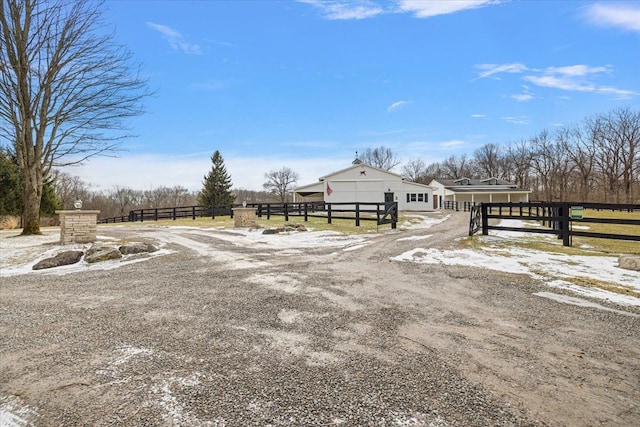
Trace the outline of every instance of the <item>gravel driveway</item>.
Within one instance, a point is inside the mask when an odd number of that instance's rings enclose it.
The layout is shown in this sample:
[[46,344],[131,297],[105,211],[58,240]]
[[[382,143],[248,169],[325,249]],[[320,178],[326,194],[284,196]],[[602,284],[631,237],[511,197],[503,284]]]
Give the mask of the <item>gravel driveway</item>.
[[468,215],[460,213],[430,229],[380,233],[353,250],[326,247],[273,251],[259,245],[242,246],[216,232],[144,227],[99,227],[99,235],[164,243],[173,253],[111,270],[93,270],[62,275],[20,275],[0,279],[0,424],[12,426],[334,426],[510,426],[533,425],[584,426],[640,426],[640,317],[564,304],[533,294],[550,290],[530,277],[474,268],[397,262],[389,259],[415,247],[415,240],[400,237],[433,235],[419,243],[420,247],[452,248],[466,232]]

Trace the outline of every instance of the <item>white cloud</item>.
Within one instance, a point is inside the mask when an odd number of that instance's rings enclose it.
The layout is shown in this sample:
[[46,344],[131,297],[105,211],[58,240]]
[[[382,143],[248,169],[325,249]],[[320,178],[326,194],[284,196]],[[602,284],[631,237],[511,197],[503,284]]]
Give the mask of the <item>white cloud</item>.
[[199,45],[187,42],[182,34],[176,30],[164,25],[148,22],[147,21],[147,26],[159,32],[165,40],[167,40],[172,49],[181,51],[187,54],[202,54],[201,49]]
[[609,73],[613,70],[611,66],[597,67],[592,67],[581,64],[576,65],[560,67],[550,67],[543,71],[547,74],[558,74],[570,77],[574,76],[575,77],[601,73]]
[[471,117],[474,118],[485,118],[488,116],[484,114],[472,114]]
[[426,18],[440,15],[444,15],[501,3],[501,0],[398,0],[394,3],[387,1],[359,0],[297,0],[295,1],[312,5],[321,11],[326,19],[337,20],[365,19],[388,13],[409,13],[418,18]]
[[298,2],[310,4],[322,11],[326,19],[335,20],[341,20],[364,19],[373,17],[384,13],[384,9],[372,1],[366,0],[353,1],[341,0],[297,0]]
[[510,97],[520,102],[526,102],[534,98],[531,94],[525,93],[521,94],[515,94]]
[[417,18],[423,18],[454,13],[469,9],[473,9],[500,3],[500,1],[492,0],[458,0],[454,1],[448,0],[433,0],[429,1],[421,0],[399,0],[398,2],[400,11],[413,13]]
[[524,116],[520,116],[516,117],[512,116],[506,116],[501,118],[509,123],[521,125],[528,125],[529,121],[528,117]]
[[626,30],[640,32],[640,8],[636,3],[635,8],[629,4],[609,4],[600,3],[592,5],[586,9],[585,17],[594,24],[605,26],[616,27]]
[[[598,66],[591,66],[583,64],[555,67],[548,67],[544,69],[532,69],[521,63],[508,63],[506,64],[476,64],[475,68],[480,71],[476,80],[503,73],[525,74],[521,79],[536,86],[570,91],[587,92],[615,95],[622,99],[640,95],[640,93],[634,91],[607,86],[600,86],[593,82],[603,75],[609,75],[613,73],[612,65]],[[523,85],[524,90],[522,94],[513,95],[510,97],[520,102],[525,102],[534,98],[527,85]]]
[[525,76],[523,79],[538,86],[558,89],[570,91],[591,92],[596,90],[595,86],[591,84],[586,84],[569,78],[550,75],[542,75],[538,76]]
[[[163,186],[172,187],[178,185],[185,187],[191,191],[201,190],[204,177],[211,169],[210,153],[197,153],[186,156],[166,155],[156,154],[124,155],[118,158],[94,157],[83,165],[60,168],[65,172],[78,177],[91,186],[91,190],[98,191],[108,190],[118,186],[141,190],[146,190]],[[251,190],[262,190],[265,172],[286,166],[298,173],[300,177],[299,185],[314,183],[320,177],[349,166],[351,159],[332,157],[326,158],[246,157],[224,156],[225,167],[231,176],[234,188],[243,188]]]
[[398,101],[393,103],[387,108],[387,112],[391,112],[395,111],[404,106],[409,102],[406,101]]
[[542,87],[556,88],[561,90],[585,92],[598,92],[598,87],[589,80],[603,73],[610,73],[612,70],[610,66],[592,67],[580,64],[578,65],[559,67],[549,67],[536,75],[523,76],[524,80]]
[[494,64],[478,64],[474,67],[482,71],[478,75],[477,79],[485,78],[495,74],[502,73],[522,73],[528,70],[528,69],[524,64],[520,63],[509,63],[500,65]]
[[459,140],[448,140],[450,141],[445,141],[441,142],[438,144],[441,149],[448,149],[457,148],[462,146],[465,145],[465,141]]

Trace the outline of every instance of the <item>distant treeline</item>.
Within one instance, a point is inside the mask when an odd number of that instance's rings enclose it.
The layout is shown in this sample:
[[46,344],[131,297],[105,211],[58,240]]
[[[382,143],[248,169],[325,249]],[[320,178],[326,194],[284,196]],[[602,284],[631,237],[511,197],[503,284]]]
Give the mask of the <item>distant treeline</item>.
[[544,130],[528,138],[505,145],[489,143],[475,150],[472,155],[452,156],[441,162],[427,164],[419,159],[410,160],[402,169],[406,179],[427,184],[434,178],[455,179],[464,177],[473,178],[485,178],[494,177],[516,183],[520,187],[533,189],[532,200],[631,203],[640,203],[640,112],[627,107],[586,118],[579,125],[558,128],[553,131]]

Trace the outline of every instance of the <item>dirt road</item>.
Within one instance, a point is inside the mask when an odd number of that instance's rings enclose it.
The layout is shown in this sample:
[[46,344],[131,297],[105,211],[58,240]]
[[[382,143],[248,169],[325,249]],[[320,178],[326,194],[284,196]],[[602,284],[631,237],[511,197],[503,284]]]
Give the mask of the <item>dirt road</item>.
[[496,425],[621,426],[640,425],[640,317],[563,304],[534,294],[550,290],[528,277],[473,268],[399,262],[389,259],[415,247],[451,248],[466,231],[467,214],[457,214],[431,229],[384,233],[357,247],[284,249],[240,245],[228,234],[203,230],[138,227],[103,227],[98,232],[120,238],[166,243],[175,253],[115,269],[62,275],[23,275],[0,279],[0,419],[11,425],[86,425],[283,426],[374,425],[477,426]]

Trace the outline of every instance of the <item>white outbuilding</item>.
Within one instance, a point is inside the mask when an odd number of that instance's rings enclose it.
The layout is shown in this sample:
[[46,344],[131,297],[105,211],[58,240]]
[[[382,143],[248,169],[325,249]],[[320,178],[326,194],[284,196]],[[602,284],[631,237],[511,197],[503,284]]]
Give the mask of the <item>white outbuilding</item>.
[[401,175],[385,170],[364,164],[357,159],[351,167],[320,177],[318,182],[294,188],[294,202],[323,201],[327,203],[347,203],[351,202],[370,203],[381,203],[398,202],[398,211],[428,211],[434,209],[434,189],[429,186],[404,180]]
[[527,189],[519,188],[516,184],[495,178],[479,179],[460,178],[455,180],[451,179],[435,179],[430,182],[430,186],[434,189],[434,193],[436,198],[436,208],[441,207],[447,202],[453,202],[473,204],[479,204],[483,202],[528,202],[531,190]]

